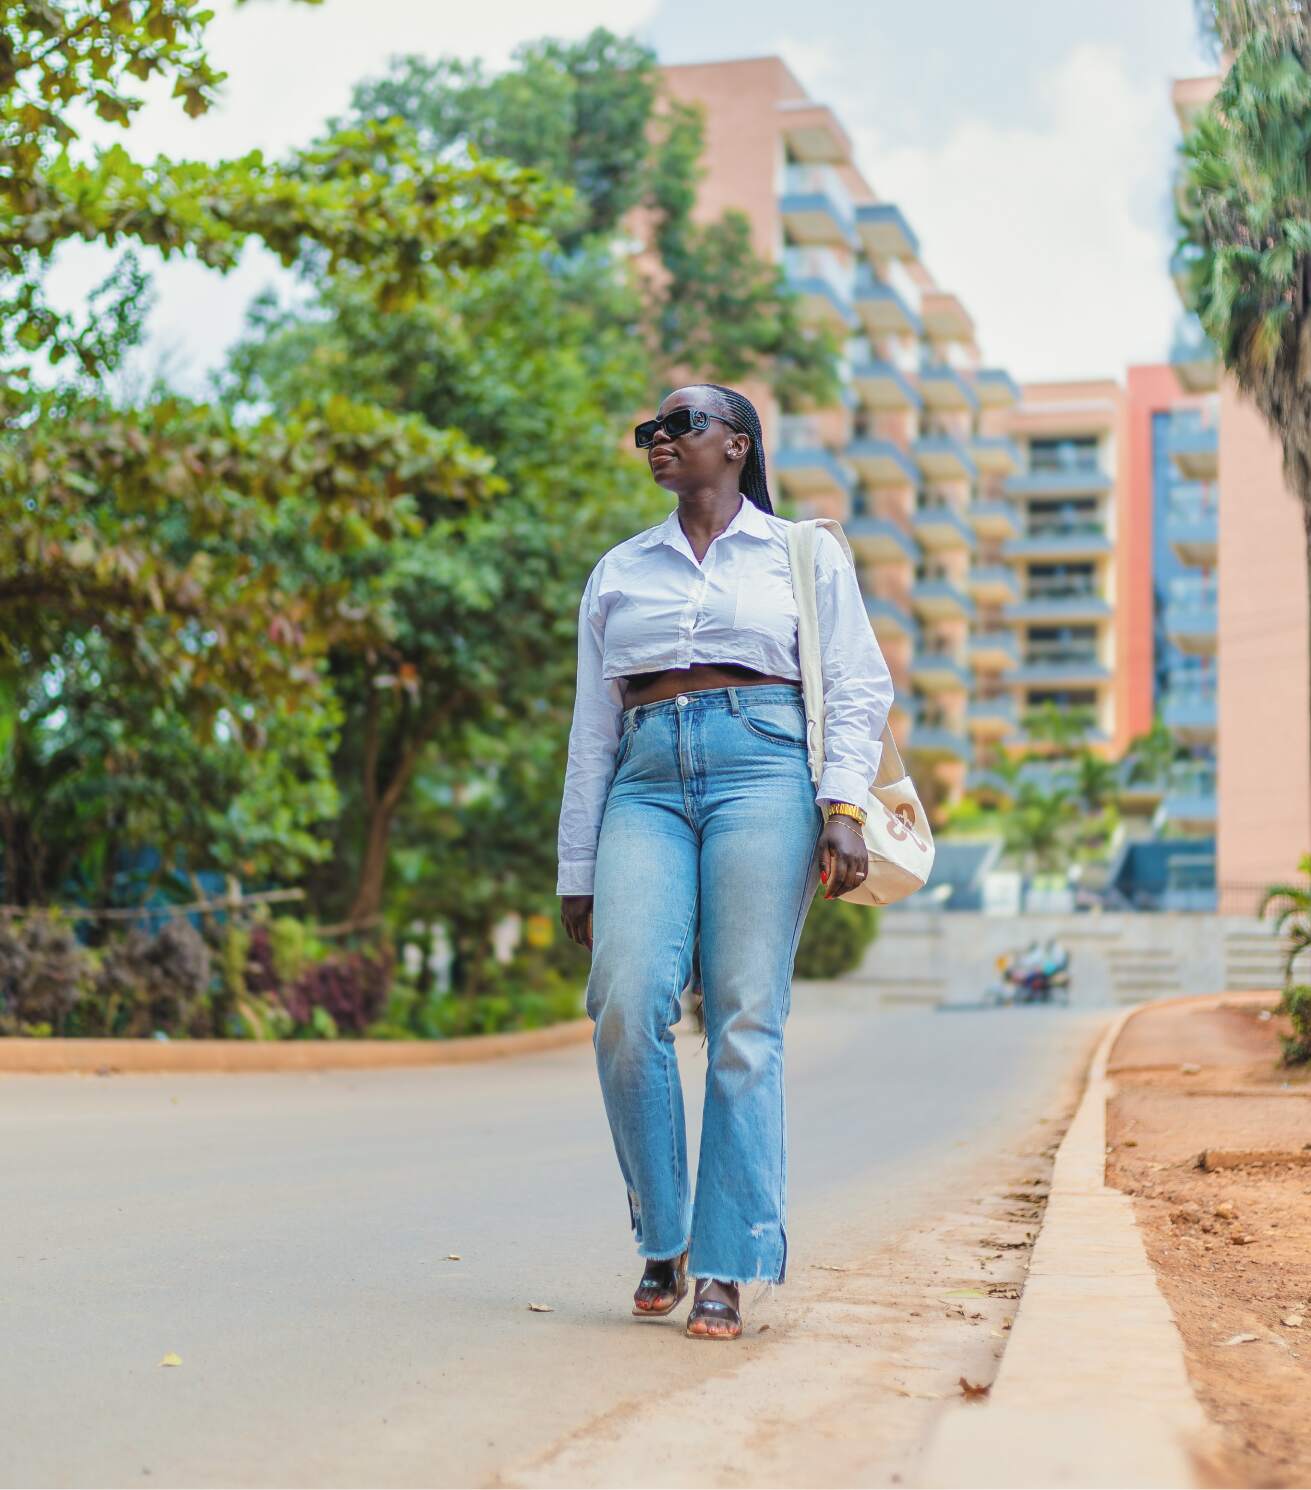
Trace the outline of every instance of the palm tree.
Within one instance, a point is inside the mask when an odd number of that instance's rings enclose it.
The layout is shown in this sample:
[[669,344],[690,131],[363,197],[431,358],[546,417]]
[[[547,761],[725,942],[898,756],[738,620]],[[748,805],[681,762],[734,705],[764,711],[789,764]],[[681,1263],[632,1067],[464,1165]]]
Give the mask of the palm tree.
[[1158,714],[1149,730],[1131,741],[1126,756],[1129,780],[1135,782],[1166,782],[1171,767],[1183,752],[1177,739]]
[[1050,745],[1052,755],[1066,756],[1091,730],[1095,721],[1092,712],[1085,708],[1066,708],[1049,701],[1030,711],[1024,716],[1024,726],[1029,736],[1034,742]]
[[1177,207],[1180,230],[1178,258],[1186,267],[1186,298],[1241,390],[1251,398],[1282,442],[1286,482],[1301,503],[1311,565],[1311,20],[1304,0],[1214,0],[1200,13],[1230,65],[1211,104],[1198,118],[1183,143]]
[[1020,783],[1014,804],[1005,814],[1003,822],[1005,850],[1019,856],[1027,872],[1056,870],[1067,866],[1072,856],[1071,837],[1080,813],[1070,793],[1060,788],[1048,792],[1030,783]]
[[1115,800],[1119,778],[1119,770],[1116,764],[1085,750],[1077,758],[1073,784],[1074,796],[1092,813],[1098,813]]

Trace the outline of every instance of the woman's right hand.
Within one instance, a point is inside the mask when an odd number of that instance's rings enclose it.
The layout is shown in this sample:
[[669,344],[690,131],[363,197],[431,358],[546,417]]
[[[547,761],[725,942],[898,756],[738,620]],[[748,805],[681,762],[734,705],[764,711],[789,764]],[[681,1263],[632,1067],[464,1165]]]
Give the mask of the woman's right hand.
[[578,944],[592,949],[592,932],[591,923],[594,897],[590,895],[562,896],[561,905],[561,921],[569,937]]

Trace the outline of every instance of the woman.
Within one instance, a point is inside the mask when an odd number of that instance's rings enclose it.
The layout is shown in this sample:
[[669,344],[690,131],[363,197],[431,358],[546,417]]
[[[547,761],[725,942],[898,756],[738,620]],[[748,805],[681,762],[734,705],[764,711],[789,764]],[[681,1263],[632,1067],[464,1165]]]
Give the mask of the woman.
[[[785,520],[772,514],[758,416],[747,398],[714,384],[676,389],[635,433],[656,482],[678,498],[666,520],[607,551],[590,572],[579,611],[577,688],[560,820],[558,893],[567,934],[593,951],[587,995],[602,1091],[645,1272],[634,1296],[634,1315],[667,1316],[686,1294],[688,1272],[698,1281],[686,1333],[701,1338],[733,1338],[741,1334],[740,1286],[751,1281],[783,1282],[786,1262],[782,1035],[800,929],[820,881],[831,899],[856,886],[868,871],[862,808],[876,773],[893,688],[851,565],[831,533],[818,532],[817,592],[826,704],[825,768],[817,790],[810,777]],[[690,1192],[681,1090],[672,1036],[697,934],[709,1062],[694,1203]]]

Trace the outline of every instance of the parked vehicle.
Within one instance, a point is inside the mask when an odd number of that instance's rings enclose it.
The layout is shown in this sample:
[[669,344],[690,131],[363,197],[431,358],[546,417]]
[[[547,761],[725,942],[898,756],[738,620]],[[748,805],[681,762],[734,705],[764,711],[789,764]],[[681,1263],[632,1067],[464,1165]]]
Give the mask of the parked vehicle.
[[995,1005],[1069,1003],[1069,952],[1054,938],[1049,938],[1044,944],[1034,940],[1026,949],[997,958],[998,981],[989,987],[985,994],[985,1002]]

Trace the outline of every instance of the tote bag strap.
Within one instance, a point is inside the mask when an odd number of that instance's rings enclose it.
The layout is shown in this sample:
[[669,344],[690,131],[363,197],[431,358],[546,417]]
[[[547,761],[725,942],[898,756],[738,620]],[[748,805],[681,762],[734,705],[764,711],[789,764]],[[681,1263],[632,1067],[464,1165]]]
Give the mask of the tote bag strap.
[[[824,702],[815,577],[819,526],[827,527],[839,542],[849,562],[855,565],[845,534],[837,520],[821,518],[793,522],[787,534],[793,587],[798,610],[798,648],[807,721],[807,747],[812,780],[818,787],[824,766]],[[906,773],[898,748],[889,727],[885,726],[881,737],[882,751],[875,786],[885,786],[904,778]]]

